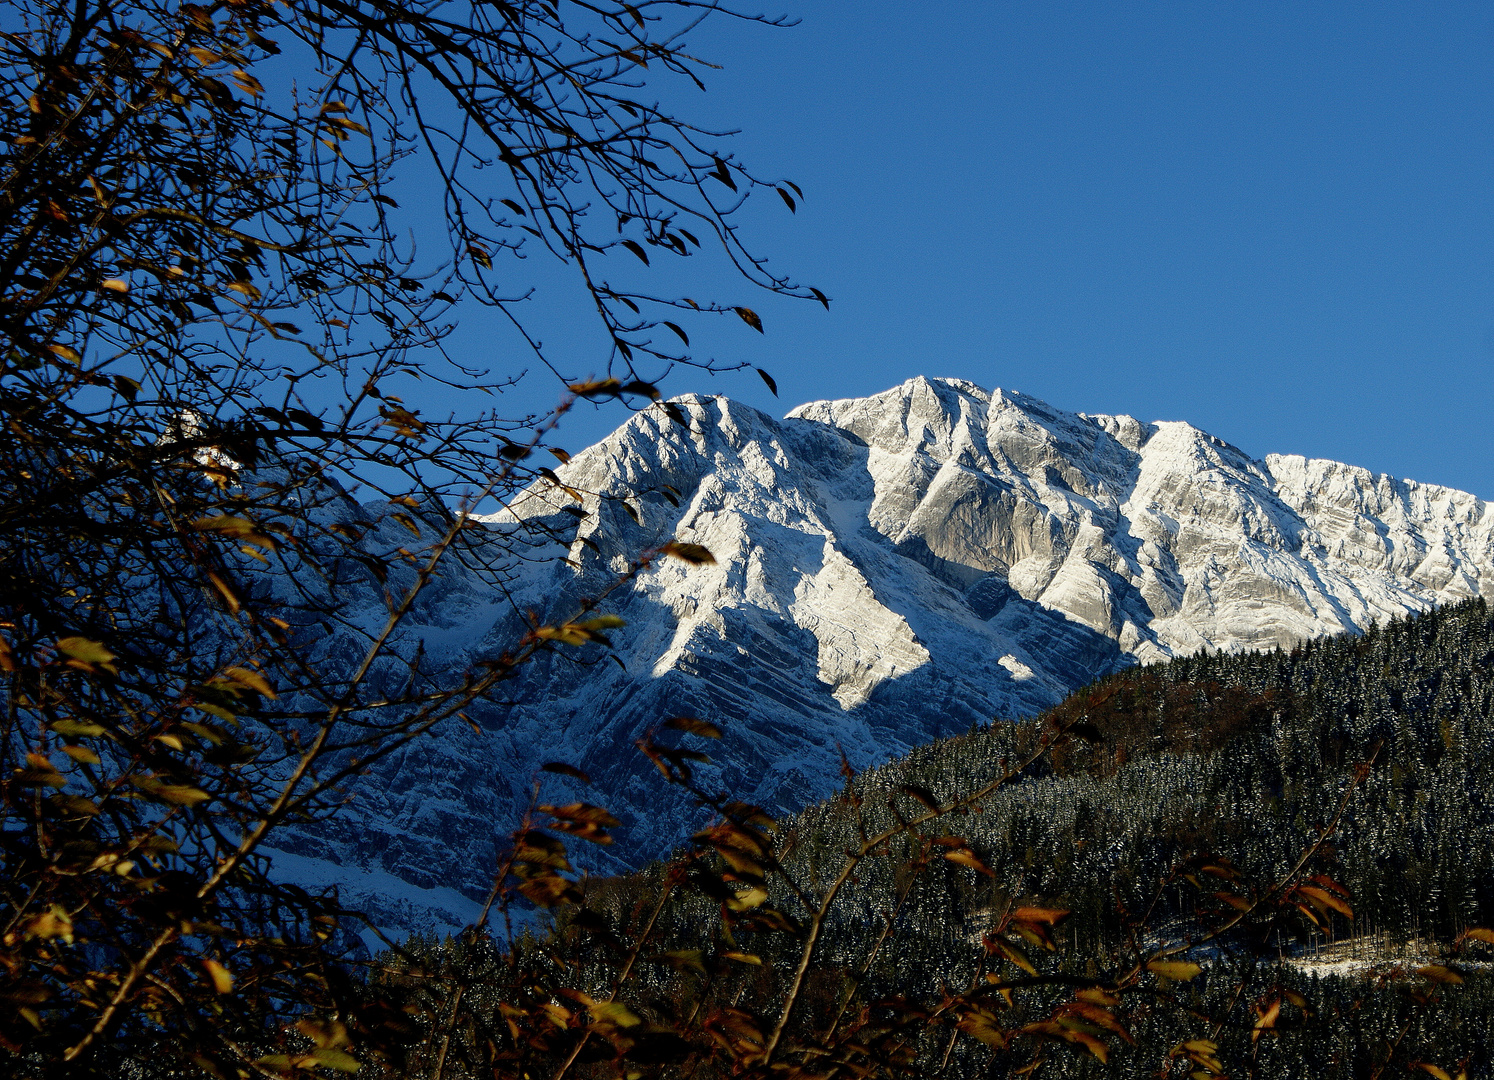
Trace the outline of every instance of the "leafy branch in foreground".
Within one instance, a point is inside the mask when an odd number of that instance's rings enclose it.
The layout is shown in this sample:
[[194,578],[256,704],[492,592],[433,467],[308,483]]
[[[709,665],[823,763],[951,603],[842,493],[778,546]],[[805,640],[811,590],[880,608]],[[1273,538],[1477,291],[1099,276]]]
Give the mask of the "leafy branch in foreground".
[[[718,818],[673,859],[630,877],[595,880],[570,873],[569,837],[610,845],[615,818],[595,805],[539,806],[521,829],[493,887],[499,907],[523,900],[552,911],[548,929],[527,931],[502,950],[477,925],[444,946],[414,941],[374,974],[372,992],[405,1002],[426,1033],[386,1066],[389,1075],[453,1078],[475,1076],[819,1076],[1030,1075],[1051,1062],[1066,1075],[1107,1064],[1120,1046],[1128,1061],[1156,1051],[1163,1076],[1178,1070],[1208,1077],[1254,1070],[1260,1046],[1310,1026],[1315,1008],[1287,970],[1264,958],[1277,941],[1351,920],[1350,897],[1333,875],[1331,841],[1373,767],[1373,755],[1345,777],[1335,812],[1278,875],[1256,881],[1225,855],[1195,850],[1156,886],[1157,898],[1182,886],[1197,893],[1191,917],[1180,922],[1155,899],[1143,911],[1121,913],[1126,931],[1117,948],[1086,947],[1067,934],[1071,912],[1058,901],[1007,891],[959,822],[973,823],[992,800],[1036,782],[1055,752],[1097,731],[1082,714],[1053,719],[987,781],[942,796],[914,783],[876,790],[850,777],[836,812],[848,818],[855,842],[827,849],[797,820],[774,825],[760,809],[698,786],[692,767],[706,757],[679,739],[719,737],[714,724],[675,717],[638,743],[668,781],[686,786]],[[963,928],[930,978],[920,971],[927,926],[907,917],[910,907],[963,897]],[[1459,977],[1448,966],[1430,965],[1401,977],[1426,988]],[[867,910],[860,896],[876,880],[887,907]],[[1399,1042],[1379,1065],[1409,1060]],[[551,770],[587,782],[576,770],[558,765]]]
[[[709,0],[553,6],[540,0],[390,4],[382,0],[83,3],[12,3],[0,41],[0,514],[0,671],[3,681],[0,871],[0,1051],[11,1074],[58,1076],[185,1070],[224,1076],[349,1069],[405,1022],[359,1002],[357,919],[330,889],[315,896],[277,876],[267,850],[290,829],[313,830],[335,819],[367,770],[441,725],[464,724],[464,709],[541,651],[606,634],[599,596],[557,626],[530,625],[520,639],[452,658],[430,656],[417,628],[436,584],[458,577],[502,600],[515,567],[552,541],[544,522],[485,524],[534,484],[579,502],[535,457],[577,398],[656,408],[688,425],[657,385],[673,366],[722,367],[689,349],[690,322],[714,315],[758,331],[763,320],[737,297],[687,300],[662,283],[661,262],[707,255],[752,288],[811,300],[822,295],[774,274],[740,240],[736,214],[752,192],[769,193],[713,134],[656,103],[671,80],[692,89],[709,66],[687,52],[685,38],[703,16],[740,17]],[[564,356],[548,348],[531,253],[552,259],[579,289],[592,338]],[[556,410],[534,416],[504,400],[531,361],[555,374]],[[457,312],[509,328],[490,357],[474,359],[450,348]],[[683,536],[672,550],[635,557],[633,573],[663,553],[699,563],[703,552]]]

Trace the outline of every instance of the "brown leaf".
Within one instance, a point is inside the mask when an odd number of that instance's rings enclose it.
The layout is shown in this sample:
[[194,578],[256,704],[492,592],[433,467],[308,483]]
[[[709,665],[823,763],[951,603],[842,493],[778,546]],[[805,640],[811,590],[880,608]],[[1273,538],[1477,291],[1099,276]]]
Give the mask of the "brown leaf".
[[995,878],[995,873],[968,848],[960,848],[945,852],[944,858],[949,861],[975,870],[989,877]]
[[763,325],[761,319],[755,312],[748,308],[744,307],[735,307],[734,310],[744,322],[760,333],[764,332]]
[[721,729],[714,724],[692,717],[674,717],[665,721],[664,726],[706,738],[719,739],[722,735]]
[[1263,1032],[1274,1029],[1280,1013],[1281,1003],[1280,999],[1273,999],[1265,1009],[1258,1009],[1258,1019],[1254,1025],[1252,1033],[1252,1041],[1257,1041]]
[[1072,912],[1062,909],[1050,909],[1024,906],[1016,908],[1012,913],[1011,917],[1017,921],[1033,923],[1038,923],[1049,926],[1053,926],[1069,916]]
[[580,903],[583,897],[573,883],[553,872],[546,872],[524,879],[519,886],[519,891],[527,898],[539,906],[554,907],[564,903]]
[[676,541],[672,541],[659,548],[660,553],[678,558],[693,565],[707,565],[716,563],[716,557],[705,547],[698,544]]
[[911,796],[930,810],[939,810],[939,801],[930,790],[919,785],[911,784],[903,784],[899,789],[905,793]]
[[577,396],[589,398],[615,397],[620,393],[622,384],[615,377],[602,380],[587,381],[569,385],[568,389]]
[[527,864],[565,870],[570,869],[564,844],[556,838],[535,830],[529,830],[520,834],[516,839],[514,859]]
[[1439,965],[1428,965],[1417,969],[1417,974],[1434,981],[1446,984],[1461,984],[1465,981],[1458,973],[1446,967]]
[[555,762],[546,762],[540,767],[543,771],[570,777],[589,785],[591,780],[588,775],[580,769],[565,763]]
[[1176,981],[1187,981],[1193,979],[1202,972],[1201,966],[1195,963],[1183,961],[1173,961],[1155,960],[1147,963],[1147,969],[1163,977]]

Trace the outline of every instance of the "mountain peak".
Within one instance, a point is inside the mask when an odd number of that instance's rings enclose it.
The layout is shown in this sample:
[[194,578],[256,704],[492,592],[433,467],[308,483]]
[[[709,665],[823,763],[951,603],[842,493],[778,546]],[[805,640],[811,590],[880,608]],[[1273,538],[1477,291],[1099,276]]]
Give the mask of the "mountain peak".
[[[1470,494],[1378,476],[1339,463],[1276,455],[1262,461],[1186,423],[1067,412],[1014,390],[987,391],[966,380],[918,377],[871,397],[805,403],[781,421],[720,395],[675,398],[691,420],[688,430],[650,408],[556,470],[565,488],[541,481],[495,520],[542,519],[555,544],[514,565],[501,591],[452,570],[424,635],[480,654],[509,647],[532,618],[570,619],[580,598],[605,595],[636,554],[678,538],[711,549],[714,566],[658,559],[605,602],[628,625],[614,636],[616,665],[600,651],[542,655],[506,686],[504,697],[467,710],[479,732],[450,732],[426,754],[384,766],[390,791],[440,791],[435,818],[394,797],[365,809],[364,833],[400,835],[371,856],[346,846],[325,857],[366,862],[369,880],[401,879],[418,891],[446,884],[480,896],[495,822],[513,821],[529,796],[529,772],[490,764],[562,759],[587,770],[648,848],[673,841],[673,815],[691,813],[687,801],[665,805],[630,746],[664,716],[694,714],[724,725],[718,780],[770,808],[789,809],[832,786],[842,750],[857,769],[990,718],[1032,714],[1116,668],[1206,649],[1233,650],[1283,646],[1494,590],[1494,512]],[[445,882],[445,865],[475,867],[471,880]]]

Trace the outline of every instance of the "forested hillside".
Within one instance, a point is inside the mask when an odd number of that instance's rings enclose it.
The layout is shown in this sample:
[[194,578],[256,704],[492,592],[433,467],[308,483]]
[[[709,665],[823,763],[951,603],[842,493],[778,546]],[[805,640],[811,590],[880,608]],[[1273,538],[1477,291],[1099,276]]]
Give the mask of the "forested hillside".
[[[1149,901],[1151,885],[1188,854],[1227,854],[1242,866],[1277,874],[1333,814],[1356,764],[1376,759],[1332,840],[1341,881],[1353,892],[1359,922],[1397,933],[1425,932],[1445,939],[1494,915],[1494,622],[1481,599],[1373,629],[1362,636],[1327,638],[1286,651],[1200,655],[1115,675],[1075,695],[1035,725],[1002,724],[934,744],[860,781],[868,813],[901,785],[918,784],[941,797],[975,786],[1028,744],[1045,721],[1078,717],[1095,727],[1090,737],[1057,750],[1050,766],[986,804],[963,828],[1009,891],[1065,897],[1102,934],[1114,933],[1113,897],[1135,906]],[[807,810],[791,827],[836,850],[853,828],[840,802]]]
[[[739,805],[674,859],[627,878],[582,882],[545,939],[525,937],[506,958],[487,942],[420,943],[379,984],[437,1006],[428,976],[439,972],[470,987],[446,1076],[488,1057],[584,1076],[640,1067],[706,1075],[732,1061],[765,1064],[764,1053],[799,1061],[805,1075],[870,1075],[885,1069],[954,1076],[1007,1075],[1046,1060],[1054,1075],[1371,1076],[1381,1069],[1490,1075],[1494,902],[1489,784],[1494,777],[1494,621],[1483,601],[1475,601],[1289,651],[1198,656],[1108,677],[1033,722],[999,721],[852,779],[840,795],[768,830]],[[429,1066],[430,1041],[405,1064],[417,1074]],[[524,1019],[548,1008],[549,1025],[526,1029]]]

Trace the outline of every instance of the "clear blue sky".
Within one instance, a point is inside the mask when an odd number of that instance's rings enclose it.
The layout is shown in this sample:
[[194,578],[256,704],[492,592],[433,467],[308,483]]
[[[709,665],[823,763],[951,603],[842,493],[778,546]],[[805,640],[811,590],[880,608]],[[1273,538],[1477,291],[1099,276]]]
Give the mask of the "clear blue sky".
[[[1494,8],[1486,3],[1142,2],[890,3],[879,0],[798,0],[799,27],[775,31],[724,21],[695,35],[692,51],[724,65],[707,93],[677,99],[686,114],[744,129],[734,145],[757,168],[794,179],[807,195],[797,216],[763,200],[758,243],[780,265],[834,297],[833,309],[742,295],[766,320],[767,336],[725,325],[709,342],[720,356],[758,363],[776,376],[782,397],[775,402],[753,375],[676,374],[668,389],[724,393],[777,413],[808,399],[871,394],[922,372],[1022,390],[1066,409],[1187,420],[1261,457],[1270,451],[1328,457],[1494,497]],[[602,435],[620,416],[571,417],[565,442],[575,448]]]

